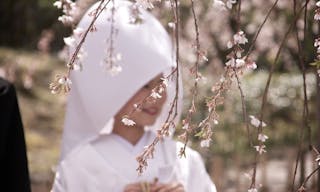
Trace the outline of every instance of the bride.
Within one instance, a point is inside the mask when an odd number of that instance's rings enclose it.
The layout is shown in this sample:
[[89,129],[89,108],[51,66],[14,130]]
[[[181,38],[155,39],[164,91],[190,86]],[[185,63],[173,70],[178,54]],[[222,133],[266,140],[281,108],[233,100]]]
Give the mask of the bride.
[[[170,80],[167,87],[157,95],[157,100],[144,102],[136,111],[135,106],[151,94],[156,86],[163,83],[165,77],[171,72],[175,65],[172,50],[171,40],[163,27],[151,14],[144,10],[140,10],[140,17],[144,20],[138,24],[130,24],[132,2],[122,0],[117,0],[115,4],[114,25],[116,32],[114,43],[114,53],[121,53],[122,59],[115,64],[123,69],[119,74],[112,76],[103,71],[105,66],[100,65],[105,60],[108,45],[105,41],[112,30],[110,26],[111,4],[104,10],[95,23],[97,31],[89,33],[83,47],[87,55],[83,61],[84,68],[82,72],[75,72],[71,75],[72,87],[68,100],[63,137],[61,158],[58,166],[52,192],[179,192],[216,192],[215,186],[208,175],[201,158],[197,152],[187,147],[186,158],[179,158],[178,153],[182,144],[169,137],[165,139],[157,145],[153,159],[148,160],[148,166],[141,176],[138,177],[136,156],[142,152],[145,146],[149,145],[156,136],[156,130],[160,128],[169,110],[170,105],[175,93],[174,80]],[[79,27],[85,28],[89,25],[92,19],[88,14],[97,8],[99,2],[92,6],[79,23]]]

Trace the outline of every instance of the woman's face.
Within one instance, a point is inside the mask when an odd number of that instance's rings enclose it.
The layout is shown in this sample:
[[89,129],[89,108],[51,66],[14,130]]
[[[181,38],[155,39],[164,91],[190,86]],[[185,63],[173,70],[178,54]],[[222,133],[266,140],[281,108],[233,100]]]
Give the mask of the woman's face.
[[[135,122],[137,126],[141,127],[148,126],[154,124],[157,118],[161,112],[163,106],[165,102],[167,97],[166,90],[160,94],[162,98],[155,99],[151,102],[152,101],[145,101],[143,102],[141,107],[139,108],[142,110],[137,110],[131,114],[129,118]],[[134,110],[134,105],[136,104],[140,104],[146,97],[150,96],[151,93],[154,88],[162,82],[161,78],[164,76],[160,75],[159,75],[153,79],[146,84],[127,102],[120,110],[115,116],[115,120],[121,120],[123,116],[128,115]]]

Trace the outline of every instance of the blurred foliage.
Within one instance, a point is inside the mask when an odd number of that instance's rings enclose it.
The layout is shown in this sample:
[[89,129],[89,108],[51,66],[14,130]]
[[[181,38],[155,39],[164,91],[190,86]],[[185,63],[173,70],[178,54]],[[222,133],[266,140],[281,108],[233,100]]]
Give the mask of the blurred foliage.
[[[296,130],[300,130],[302,125],[303,95],[303,88],[302,75],[298,73],[275,73],[270,87],[265,117],[265,121],[268,125],[264,129],[264,133],[270,137],[266,143],[270,151],[276,148],[286,146],[297,147],[299,136]],[[219,124],[214,127],[213,144],[210,151],[225,156],[237,153],[251,153],[254,149],[249,147],[247,132],[243,118],[242,104],[239,89],[235,83],[226,95],[224,106],[219,108],[218,112],[220,117]],[[244,75],[241,79],[243,92],[244,92],[247,110],[247,115],[253,115],[258,117],[261,106],[261,102],[263,93],[268,75],[266,71],[262,70],[257,72],[251,72]],[[193,120],[196,125],[206,116],[208,112],[205,106],[206,98],[211,94],[211,86],[220,79],[209,75],[205,72],[202,73],[207,77],[200,82],[198,102],[197,103],[198,111]],[[315,133],[317,129],[316,108],[316,74],[312,73],[308,73],[306,77],[307,93],[308,94],[310,118],[309,120],[313,135],[312,140],[316,143],[318,139]],[[184,107],[186,112],[190,104],[190,90],[192,84],[185,82],[185,96]],[[250,126],[250,132],[255,135],[258,128]],[[201,150],[197,142],[193,146]],[[195,137],[193,141],[198,141]]]
[[[18,88],[19,102],[22,112],[23,121],[25,125],[32,180],[48,180],[52,175],[51,169],[56,163],[59,153],[60,136],[64,114],[65,97],[52,96],[48,89],[48,85],[55,73],[63,68],[63,62],[58,59],[56,55],[49,55],[35,51],[45,29],[53,32],[54,38],[49,44],[51,51],[57,51],[63,47],[63,37],[68,36],[71,30],[62,26],[57,20],[61,12],[52,6],[53,0],[1,0],[0,5],[0,46],[18,48],[18,50],[0,48],[0,75],[14,82]],[[299,136],[298,132],[301,128],[303,103],[301,66],[298,65],[299,56],[295,33],[292,33],[287,40],[276,69],[269,92],[265,120],[268,125],[263,131],[271,138],[266,143],[268,151],[273,151],[283,147],[296,147]],[[199,23],[201,48],[206,52],[209,62],[202,62],[200,68],[205,78],[200,82],[199,95],[197,102],[197,113],[192,120],[196,124],[207,115],[205,100],[211,93],[211,86],[220,79],[228,51],[226,45],[236,30],[236,16],[234,10],[230,13],[217,11],[211,6],[212,0],[195,1],[195,9]],[[261,103],[261,99],[269,69],[272,64],[281,41],[293,18],[292,1],[280,1],[266,23],[257,40],[252,56],[257,63],[259,69],[252,73],[245,74],[241,79],[249,115],[258,116]],[[218,154],[228,160],[227,166],[234,163],[232,157],[237,154],[242,157],[236,160],[247,164],[251,162],[254,148],[249,148],[246,129],[243,122],[240,96],[238,88],[235,84],[226,96],[225,105],[219,108],[220,122],[214,129],[213,144],[209,149],[199,148],[197,138],[193,138],[193,146],[203,152],[205,158],[210,159],[213,153]],[[316,50],[313,45],[314,39],[320,28],[313,21],[313,9],[315,2],[310,0],[307,24],[307,33],[303,36],[303,29],[304,25],[302,16],[297,22],[297,28],[299,39],[304,51],[305,66],[308,70],[307,81],[310,115],[310,125],[312,129],[312,138],[315,142],[319,140],[315,135],[317,122],[316,114],[316,92],[314,68],[308,64],[314,62]],[[190,90],[193,84],[190,78],[189,68],[194,64],[196,56],[192,46],[195,41],[194,23],[191,12],[189,0],[180,0],[181,27],[180,50],[184,78],[184,110],[190,106]],[[250,43],[269,9],[274,1],[250,0],[242,2],[241,29],[245,31]],[[173,30],[168,27],[168,23],[173,21],[171,10],[166,1],[161,1],[152,12],[159,18],[171,34]],[[251,127],[250,131],[255,132],[255,128]]]
[[61,14],[59,10],[52,6],[53,0],[14,0],[16,1],[8,0],[2,0],[0,3],[0,29],[1,27],[0,36],[0,46],[7,46],[11,47],[20,48],[35,49],[40,37],[43,30],[48,29],[54,30],[56,33],[56,38],[52,45],[53,49],[56,50],[60,49],[63,45],[62,38],[67,32],[68,34],[68,29],[65,29],[57,20],[58,16]]
[[53,173],[52,170],[56,164],[59,157],[61,132],[64,115],[65,96],[56,96],[51,94],[48,88],[48,85],[53,75],[61,71],[64,65],[62,61],[55,56],[32,51],[28,51],[16,50],[0,47],[0,76],[2,76],[15,84],[18,94],[18,100],[22,116],[22,120],[24,125],[27,145],[27,150],[29,162],[29,167],[32,182],[47,182],[52,180]]

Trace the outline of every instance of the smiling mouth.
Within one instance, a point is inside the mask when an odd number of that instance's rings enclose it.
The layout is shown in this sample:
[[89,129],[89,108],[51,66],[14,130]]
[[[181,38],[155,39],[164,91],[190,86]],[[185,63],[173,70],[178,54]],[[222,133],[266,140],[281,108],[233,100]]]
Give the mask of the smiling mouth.
[[157,114],[158,113],[158,109],[154,107],[149,107],[151,108],[143,108],[142,110],[143,112],[153,116]]

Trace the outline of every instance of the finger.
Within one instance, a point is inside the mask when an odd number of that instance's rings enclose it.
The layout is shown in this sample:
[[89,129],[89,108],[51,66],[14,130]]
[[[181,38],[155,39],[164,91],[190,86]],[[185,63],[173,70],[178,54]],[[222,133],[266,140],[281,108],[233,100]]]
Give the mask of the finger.
[[126,186],[125,187],[124,192],[140,192],[141,190],[140,184],[138,183],[132,183],[134,184],[129,184]]
[[151,186],[151,192],[156,192],[160,190],[161,189],[166,186],[166,184],[158,183]]
[[172,183],[168,185],[166,185],[159,190],[159,192],[180,192],[180,191],[184,192],[184,186],[180,183],[175,182],[173,183]]

